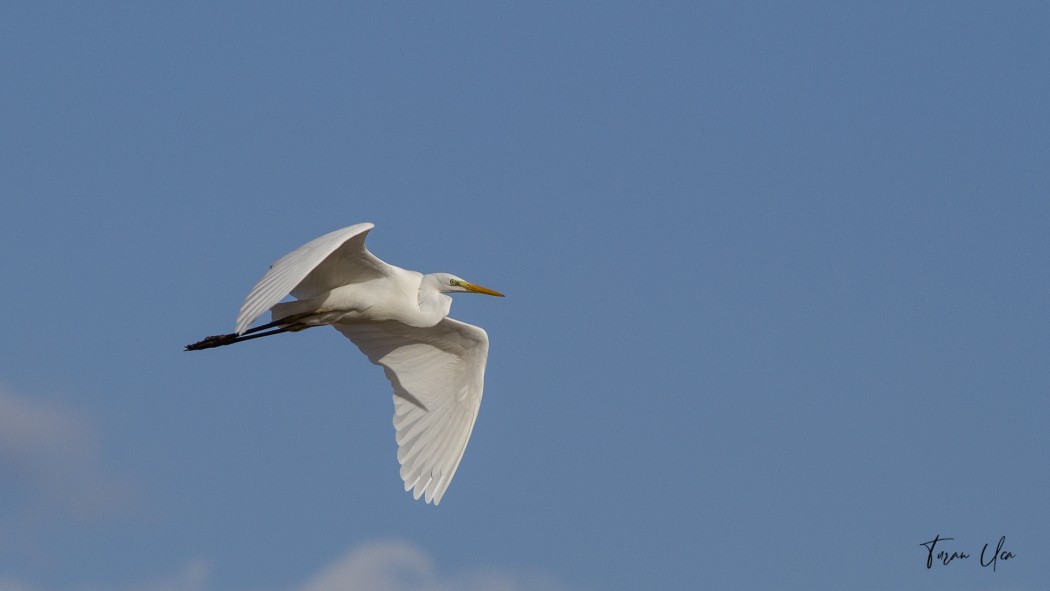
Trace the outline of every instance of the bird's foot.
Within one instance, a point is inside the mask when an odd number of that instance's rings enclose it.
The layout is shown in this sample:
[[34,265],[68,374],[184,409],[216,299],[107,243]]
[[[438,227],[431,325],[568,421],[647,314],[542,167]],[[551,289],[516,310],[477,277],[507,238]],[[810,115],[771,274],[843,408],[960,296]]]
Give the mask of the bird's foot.
[[225,334],[223,335],[216,335],[207,337],[204,339],[195,343],[185,346],[185,351],[192,351],[199,350],[227,345],[237,341],[237,334]]

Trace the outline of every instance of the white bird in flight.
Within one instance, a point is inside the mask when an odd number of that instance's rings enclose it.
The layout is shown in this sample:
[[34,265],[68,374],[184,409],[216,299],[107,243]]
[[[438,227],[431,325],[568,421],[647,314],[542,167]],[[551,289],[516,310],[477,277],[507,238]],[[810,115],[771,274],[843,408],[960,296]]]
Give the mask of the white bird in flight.
[[[448,317],[452,300],[446,293],[469,292],[500,296],[504,295],[446,273],[423,274],[384,263],[365,248],[365,239],[373,223],[359,223],[318,237],[276,261],[248,295],[240,309],[234,333],[209,337],[185,347],[189,352],[317,326],[330,325],[352,341],[375,364],[382,366],[393,387],[395,411],[393,419],[405,491],[412,490],[414,498],[438,505],[463,457],[481,402],[489,339],[483,329]],[[268,309],[273,321],[253,328],[249,326]],[[296,300],[278,303],[290,293]]]

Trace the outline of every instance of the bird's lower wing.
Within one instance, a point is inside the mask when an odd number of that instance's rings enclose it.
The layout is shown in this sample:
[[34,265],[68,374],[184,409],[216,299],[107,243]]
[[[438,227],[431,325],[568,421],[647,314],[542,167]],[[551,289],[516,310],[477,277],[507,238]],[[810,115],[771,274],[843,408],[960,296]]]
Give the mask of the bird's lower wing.
[[242,334],[257,318],[290,293],[301,299],[312,296],[355,281],[360,281],[385,275],[389,266],[369,252],[365,247],[364,242],[368,232],[375,226],[370,223],[359,223],[324,235],[305,244],[273,263],[268,271],[253,288],[242,305],[235,328],[236,334]]
[[483,329],[448,318],[428,329],[412,327],[396,321],[354,324],[334,324],[335,328],[355,343],[372,362],[383,367],[394,389],[394,423],[398,445],[398,456],[406,491],[412,490],[414,498],[424,497],[425,502],[439,503],[461,461],[480,407],[489,340]]

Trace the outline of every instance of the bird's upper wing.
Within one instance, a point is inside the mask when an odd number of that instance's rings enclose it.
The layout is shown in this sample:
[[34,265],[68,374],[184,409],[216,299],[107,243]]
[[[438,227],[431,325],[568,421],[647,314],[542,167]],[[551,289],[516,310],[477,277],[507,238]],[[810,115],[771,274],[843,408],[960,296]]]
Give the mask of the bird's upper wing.
[[355,343],[372,362],[383,367],[394,389],[394,418],[399,460],[406,491],[412,490],[415,499],[423,495],[426,502],[438,505],[462,458],[480,407],[489,339],[483,329],[447,317],[435,326],[427,328],[412,327],[396,321],[335,324],[335,328]]
[[365,246],[365,238],[374,225],[370,223],[359,223],[324,235],[309,242],[274,262],[269,270],[253,288],[242,305],[237,320],[235,332],[240,335],[261,315],[290,293],[299,299],[313,296],[343,285],[388,275],[391,267],[370,253]]

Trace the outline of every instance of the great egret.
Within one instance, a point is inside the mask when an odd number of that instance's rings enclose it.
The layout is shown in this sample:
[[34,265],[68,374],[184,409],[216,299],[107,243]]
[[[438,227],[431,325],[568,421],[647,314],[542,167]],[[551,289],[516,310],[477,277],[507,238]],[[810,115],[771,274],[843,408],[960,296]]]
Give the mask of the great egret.
[[[354,343],[375,364],[382,366],[393,387],[395,411],[393,419],[405,491],[412,490],[414,498],[438,505],[462,458],[480,407],[489,340],[484,329],[448,318],[452,299],[445,293],[470,292],[499,296],[503,294],[445,273],[423,274],[387,264],[367,251],[364,240],[374,224],[360,223],[318,237],[276,261],[248,295],[240,309],[234,333],[208,337],[185,348],[199,350],[322,325],[331,325]],[[247,328],[269,308],[273,320],[261,326]],[[279,303],[289,292],[297,300]]]

